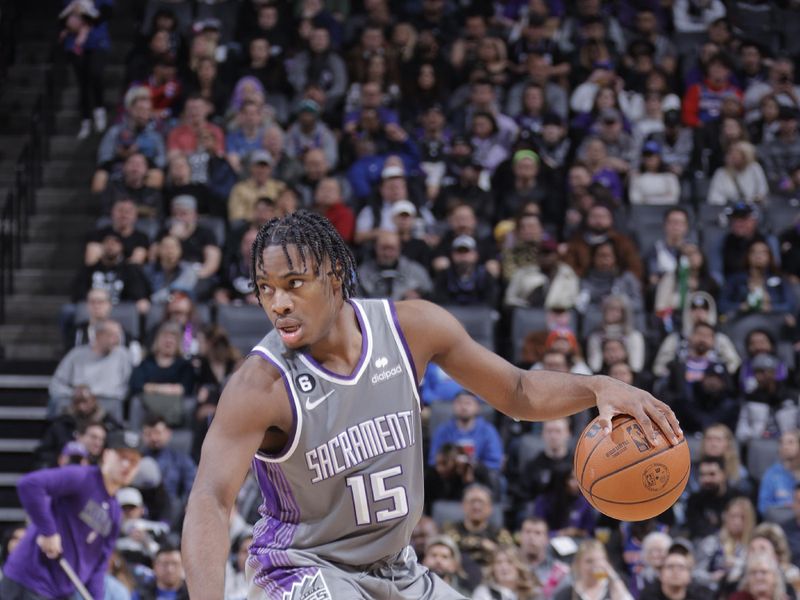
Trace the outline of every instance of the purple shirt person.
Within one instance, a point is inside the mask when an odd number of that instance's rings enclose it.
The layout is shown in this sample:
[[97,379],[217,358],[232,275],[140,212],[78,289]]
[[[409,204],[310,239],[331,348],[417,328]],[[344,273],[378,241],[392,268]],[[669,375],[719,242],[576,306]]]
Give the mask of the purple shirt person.
[[23,476],[18,483],[18,494],[31,522],[24,537],[10,555],[3,568],[4,578],[0,583],[0,598],[7,600],[64,599],[72,597],[76,589],[59,565],[58,559],[65,558],[93,598],[103,598],[104,576],[120,530],[121,508],[114,495],[120,488],[130,485],[137,471],[141,455],[139,435],[135,432],[118,431],[110,433],[99,466],[85,466],[73,465],[37,471]]

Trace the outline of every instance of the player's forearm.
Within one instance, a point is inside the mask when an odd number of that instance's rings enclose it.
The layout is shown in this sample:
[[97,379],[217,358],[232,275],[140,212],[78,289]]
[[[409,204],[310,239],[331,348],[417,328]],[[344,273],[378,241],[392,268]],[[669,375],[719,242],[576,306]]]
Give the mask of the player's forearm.
[[182,555],[186,573],[186,580],[190,597],[194,600],[217,600],[224,595],[225,564],[229,550],[229,511],[211,495],[201,492],[195,492],[190,495],[185,519],[182,543]]
[[513,396],[514,400],[512,409],[516,413],[511,416],[521,419],[539,421],[565,417],[595,406],[600,392],[615,382],[604,376],[586,376],[539,370],[533,371],[521,371]]

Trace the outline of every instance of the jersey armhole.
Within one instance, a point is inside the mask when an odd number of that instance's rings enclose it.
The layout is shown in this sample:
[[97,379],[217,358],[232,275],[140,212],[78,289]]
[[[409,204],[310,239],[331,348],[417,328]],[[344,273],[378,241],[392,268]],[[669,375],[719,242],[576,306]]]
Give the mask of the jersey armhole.
[[383,300],[389,326],[399,351],[403,357],[412,380],[412,385],[415,395],[420,407],[422,406],[419,390],[420,383],[414,359],[409,347],[405,336],[402,330],[396,310],[395,304],[391,299]]
[[291,378],[286,370],[272,354],[264,346],[256,345],[247,356],[255,356],[269,363],[279,371],[290,402],[289,403],[293,413],[292,428],[286,443],[278,453],[272,454],[258,450],[255,454],[255,458],[265,462],[281,463],[289,459],[298,445],[302,423],[302,411]]

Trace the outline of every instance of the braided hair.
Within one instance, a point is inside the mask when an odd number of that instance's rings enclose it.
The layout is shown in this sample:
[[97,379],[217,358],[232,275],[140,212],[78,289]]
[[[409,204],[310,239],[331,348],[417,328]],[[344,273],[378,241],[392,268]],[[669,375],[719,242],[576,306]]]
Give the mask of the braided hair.
[[256,276],[259,268],[263,268],[263,252],[267,247],[281,245],[290,269],[294,269],[293,261],[288,251],[288,245],[296,245],[303,265],[306,268],[308,258],[312,258],[315,264],[314,271],[316,276],[320,274],[320,268],[326,258],[331,262],[331,274],[342,282],[342,293],[345,300],[354,296],[356,289],[356,264],[354,256],[331,222],[326,218],[316,213],[302,209],[281,218],[273,218],[261,227],[253,243],[251,261],[251,280],[260,304],[261,300],[257,289]]

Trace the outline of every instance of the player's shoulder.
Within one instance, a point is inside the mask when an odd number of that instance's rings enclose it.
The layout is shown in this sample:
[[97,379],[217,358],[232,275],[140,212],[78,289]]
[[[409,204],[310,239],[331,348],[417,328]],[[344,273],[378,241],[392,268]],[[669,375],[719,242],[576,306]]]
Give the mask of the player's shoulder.
[[451,336],[457,336],[464,331],[459,322],[445,309],[427,300],[407,300],[395,302],[395,309],[399,324],[412,347],[414,342],[422,343],[439,342],[446,340]]
[[250,392],[256,392],[263,395],[264,392],[274,388],[276,383],[281,381],[281,372],[276,365],[256,354],[251,354],[243,360],[241,364],[231,377],[226,387],[226,392],[230,387],[237,395]]

